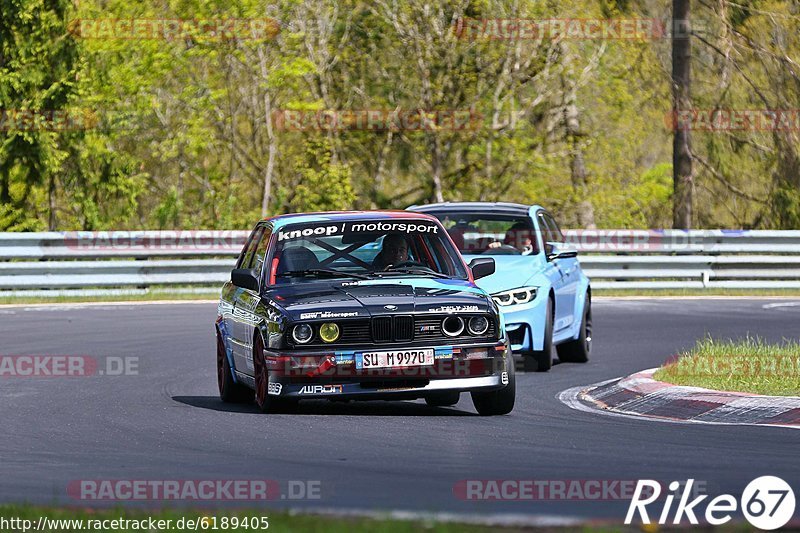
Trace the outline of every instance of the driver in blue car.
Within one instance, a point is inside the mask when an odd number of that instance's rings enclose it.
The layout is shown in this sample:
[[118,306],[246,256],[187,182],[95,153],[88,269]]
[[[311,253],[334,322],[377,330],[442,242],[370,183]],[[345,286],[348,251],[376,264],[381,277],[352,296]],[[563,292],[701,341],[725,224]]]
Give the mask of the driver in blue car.
[[488,249],[495,249],[504,246],[510,246],[520,251],[521,255],[528,255],[534,252],[534,248],[532,238],[532,232],[526,224],[518,222],[511,226],[507,231],[504,239],[502,243],[498,241],[493,242],[488,245]]
[[375,268],[380,270],[384,270],[396,265],[404,263],[409,261],[408,250],[408,244],[405,238],[402,234],[394,233],[390,233],[384,237],[381,250],[376,256],[372,263]]

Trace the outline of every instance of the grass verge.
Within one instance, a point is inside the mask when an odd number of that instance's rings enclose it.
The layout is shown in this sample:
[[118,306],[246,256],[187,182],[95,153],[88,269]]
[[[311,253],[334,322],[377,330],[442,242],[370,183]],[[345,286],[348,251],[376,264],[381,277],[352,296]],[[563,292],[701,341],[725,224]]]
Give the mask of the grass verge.
[[788,340],[780,344],[770,344],[759,338],[748,338],[741,340],[716,340],[709,338],[699,341],[694,348],[680,355],[676,361],[661,368],[654,374],[654,379],[678,385],[696,386],[716,390],[742,392],[776,396],[800,396],[800,343]]

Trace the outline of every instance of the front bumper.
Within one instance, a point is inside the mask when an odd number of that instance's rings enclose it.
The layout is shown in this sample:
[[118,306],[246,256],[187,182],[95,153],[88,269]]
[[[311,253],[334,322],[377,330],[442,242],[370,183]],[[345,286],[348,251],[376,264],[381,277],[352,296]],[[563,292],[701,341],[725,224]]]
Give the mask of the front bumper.
[[523,353],[543,349],[543,335],[548,301],[547,294],[540,291],[534,300],[524,304],[508,306],[503,306],[499,308],[503,315],[505,324],[505,329],[509,337],[512,351],[516,353]]
[[393,384],[389,380],[374,388],[370,384],[354,383],[346,383],[319,385],[303,385],[292,383],[282,385],[280,394],[274,395],[283,398],[308,399],[360,399],[364,400],[375,399],[413,399],[420,398],[432,393],[451,391],[464,392],[478,390],[495,390],[503,388],[508,382],[508,372],[502,372],[496,375],[481,377],[430,380],[425,384],[409,384],[403,381]]
[[433,393],[451,391],[497,390],[507,386],[511,353],[505,342],[453,347],[436,347],[434,365],[401,368],[360,370],[356,368],[355,357],[358,351],[310,354],[279,354],[264,352],[269,370],[269,392],[272,397],[302,399],[407,399],[420,398]]

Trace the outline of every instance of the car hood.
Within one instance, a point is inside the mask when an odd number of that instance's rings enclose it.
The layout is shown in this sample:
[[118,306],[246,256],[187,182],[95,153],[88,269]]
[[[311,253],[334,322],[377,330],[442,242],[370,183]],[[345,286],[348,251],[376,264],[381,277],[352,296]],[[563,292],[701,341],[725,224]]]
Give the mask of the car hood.
[[495,273],[475,281],[478,286],[490,294],[526,286],[531,278],[543,269],[542,258],[537,255],[528,256],[508,255],[489,256],[485,255],[465,255],[464,259],[468,262],[475,258],[481,258],[492,257],[495,261]]
[[265,295],[276,305],[285,310],[292,320],[303,320],[365,317],[390,313],[429,313],[457,311],[468,312],[490,312],[492,302],[483,291],[465,280],[422,278],[392,280],[334,281],[299,283],[273,289]]

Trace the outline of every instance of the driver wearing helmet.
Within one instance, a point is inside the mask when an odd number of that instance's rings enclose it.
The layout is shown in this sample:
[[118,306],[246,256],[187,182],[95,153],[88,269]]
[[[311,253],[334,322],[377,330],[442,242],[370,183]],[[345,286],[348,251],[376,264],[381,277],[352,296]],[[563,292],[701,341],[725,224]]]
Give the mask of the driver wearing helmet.
[[391,266],[400,264],[409,261],[408,250],[408,244],[405,238],[402,234],[394,233],[390,233],[384,237],[381,250],[376,256],[372,264],[377,270],[385,270]]

